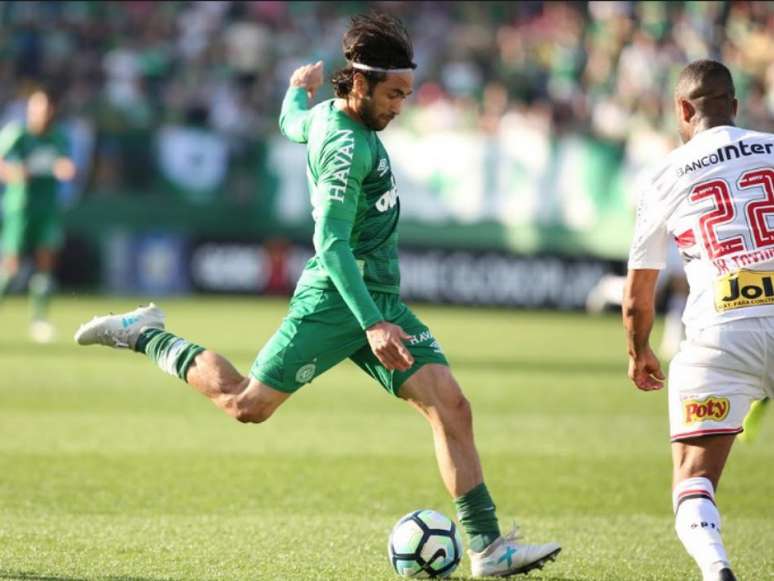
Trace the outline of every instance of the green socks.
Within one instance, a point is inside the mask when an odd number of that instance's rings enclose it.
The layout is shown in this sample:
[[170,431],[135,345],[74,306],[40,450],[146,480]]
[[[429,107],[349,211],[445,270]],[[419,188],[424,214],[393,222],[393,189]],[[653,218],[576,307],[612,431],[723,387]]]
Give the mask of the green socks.
[[495,506],[485,484],[481,483],[464,495],[454,500],[455,505],[460,522],[469,539],[469,548],[475,552],[481,552],[500,536],[500,531],[495,512]]
[[173,334],[162,329],[152,328],[142,331],[136,342],[134,351],[146,354],[156,365],[164,371],[185,381],[186,381],[187,372],[197,355],[204,351],[203,347],[180,338]]
[[30,277],[29,288],[33,321],[45,321],[47,317],[49,301],[54,287],[54,282],[52,276],[47,273],[39,272]]

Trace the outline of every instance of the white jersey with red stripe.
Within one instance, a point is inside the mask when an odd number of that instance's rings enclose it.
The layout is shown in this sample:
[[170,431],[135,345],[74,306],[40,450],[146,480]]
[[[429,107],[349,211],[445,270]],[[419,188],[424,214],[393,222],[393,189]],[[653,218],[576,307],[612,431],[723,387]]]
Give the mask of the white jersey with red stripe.
[[730,126],[719,126],[698,133],[687,143],[670,153],[652,175],[646,190],[640,194],[635,231],[629,258],[629,269],[661,269],[665,267],[669,236],[674,237],[680,249],[690,287],[690,293],[683,319],[689,332],[732,320],[774,316],[774,135]]

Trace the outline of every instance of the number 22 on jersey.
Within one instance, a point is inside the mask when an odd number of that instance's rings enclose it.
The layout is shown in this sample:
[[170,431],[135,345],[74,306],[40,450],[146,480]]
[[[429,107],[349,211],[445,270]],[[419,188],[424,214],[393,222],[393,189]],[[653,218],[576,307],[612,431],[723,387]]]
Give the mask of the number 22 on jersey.
[[755,247],[751,249],[746,248],[744,239],[740,234],[723,240],[718,238],[717,227],[730,222],[735,218],[737,210],[728,183],[720,178],[700,183],[693,187],[689,197],[690,201],[695,203],[710,198],[714,200],[713,208],[699,218],[700,230],[710,261],[730,254],[767,247],[774,245],[774,230],[768,226],[767,217],[774,214],[774,168],[761,168],[747,171],[741,175],[736,184],[739,190],[759,188],[763,191],[763,198],[755,198],[746,204],[745,209],[746,217]]

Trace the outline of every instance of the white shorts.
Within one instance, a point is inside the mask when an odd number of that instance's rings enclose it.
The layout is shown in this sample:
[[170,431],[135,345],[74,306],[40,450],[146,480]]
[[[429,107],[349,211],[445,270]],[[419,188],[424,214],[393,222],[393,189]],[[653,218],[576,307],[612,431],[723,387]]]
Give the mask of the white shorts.
[[708,327],[690,335],[682,344],[669,369],[669,407],[671,440],[676,441],[701,436],[724,434],[739,434],[752,401],[774,396],[774,316],[739,320]]

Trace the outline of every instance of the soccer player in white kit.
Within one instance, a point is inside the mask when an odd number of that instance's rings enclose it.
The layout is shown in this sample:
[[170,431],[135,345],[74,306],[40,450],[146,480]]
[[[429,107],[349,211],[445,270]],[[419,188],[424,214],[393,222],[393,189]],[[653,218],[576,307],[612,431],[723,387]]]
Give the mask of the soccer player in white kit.
[[629,357],[629,377],[641,391],[661,390],[665,377],[648,341],[654,318],[654,291],[659,271],[665,266],[667,238],[674,237],[683,255],[690,292],[684,315],[687,336],[669,369],[669,411],[673,456],[673,503],[676,534],[702,571],[704,581],[730,581],[735,579],[723,542],[715,493],[726,460],[752,402],[774,395],[774,135],[734,127],[737,104],[732,76],[722,63],[703,59],[689,64],[680,74],[675,92],[675,104],[682,146],[672,152],[658,168],[640,198],[623,306]]

